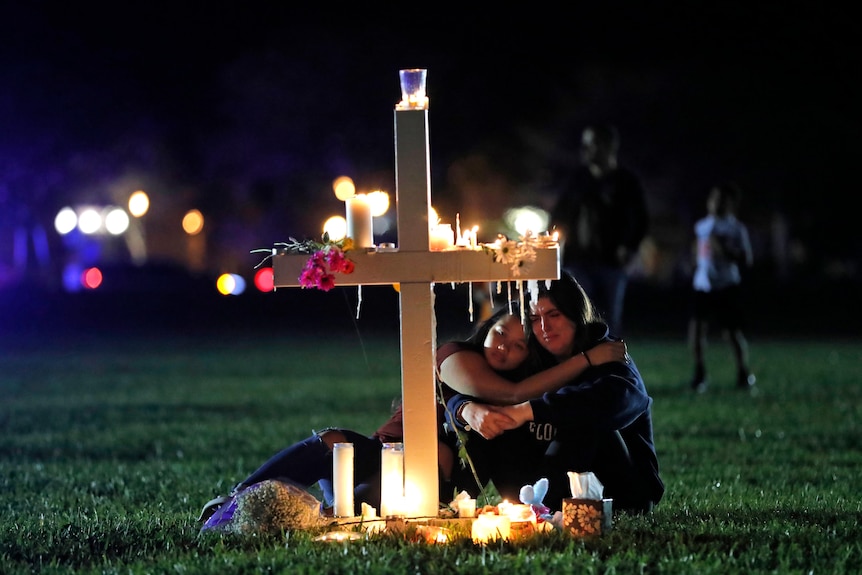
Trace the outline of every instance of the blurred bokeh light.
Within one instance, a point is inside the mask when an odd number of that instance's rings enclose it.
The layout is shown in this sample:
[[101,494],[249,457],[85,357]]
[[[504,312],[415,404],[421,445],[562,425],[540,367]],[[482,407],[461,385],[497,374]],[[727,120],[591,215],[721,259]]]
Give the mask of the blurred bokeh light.
[[103,275],[100,269],[96,267],[91,267],[85,270],[84,270],[80,277],[82,286],[88,289],[95,289],[102,285]]
[[239,274],[225,273],[219,276],[216,283],[217,290],[223,295],[240,295],[245,291],[246,283],[244,279]]
[[371,212],[373,217],[379,217],[386,213],[390,205],[390,201],[389,194],[381,190],[375,190],[366,195],[371,207]]
[[55,230],[61,235],[65,235],[73,231],[77,227],[78,219],[76,212],[70,207],[63,207],[57,214],[54,221]]
[[329,235],[330,240],[335,241],[341,240],[346,236],[347,230],[347,226],[346,219],[341,216],[332,216],[324,222],[323,231]]
[[129,217],[125,210],[117,207],[111,207],[106,210],[107,212],[104,218],[105,229],[112,235],[121,235],[127,231],[130,222]]
[[196,209],[192,209],[187,212],[183,218],[182,223],[183,230],[189,235],[197,235],[203,230],[204,224],[204,218],[202,213]]
[[269,267],[258,269],[254,276],[254,284],[257,289],[262,292],[271,292],[274,288],[274,276],[273,269]]
[[333,181],[333,189],[336,197],[340,200],[344,201],[355,195],[355,185],[352,179],[347,176],[341,176]]
[[128,202],[129,212],[133,217],[141,217],[146,214],[149,208],[149,196],[143,191],[140,190],[133,193],[130,197]]
[[94,234],[100,230],[102,226],[102,218],[100,212],[94,208],[86,208],[81,211],[78,217],[78,229],[83,233],[89,235]]
[[519,236],[524,236],[527,231],[531,231],[534,235],[542,231],[547,231],[547,227],[549,223],[549,215],[546,211],[536,207],[530,206],[524,206],[507,210],[504,215],[504,219],[508,227],[516,231]]

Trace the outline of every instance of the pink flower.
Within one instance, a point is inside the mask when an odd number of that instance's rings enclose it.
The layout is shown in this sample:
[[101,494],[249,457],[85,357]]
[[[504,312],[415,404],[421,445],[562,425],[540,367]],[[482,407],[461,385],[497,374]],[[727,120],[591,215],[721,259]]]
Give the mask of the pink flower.
[[304,289],[314,287],[316,286],[316,280],[311,274],[310,270],[304,270],[301,275],[299,279],[300,286]]
[[331,269],[335,271],[340,271],[344,262],[346,258],[342,252],[336,248],[331,248],[326,254],[326,260]]
[[307,262],[306,266],[314,266],[326,268],[327,263],[326,253],[322,250],[319,250],[312,254]]
[[344,252],[338,246],[330,246],[315,252],[310,256],[304,267],[299,280],[300,286],[304,288],[316,288],[327,292],[335,286],[335,277],[332,272],[349,273],[354,272],[355,264],[345,256]]
[[327,292],[335,286],[335,276],[331,274],[324,274],[319,280],[317,287],[323,291]]

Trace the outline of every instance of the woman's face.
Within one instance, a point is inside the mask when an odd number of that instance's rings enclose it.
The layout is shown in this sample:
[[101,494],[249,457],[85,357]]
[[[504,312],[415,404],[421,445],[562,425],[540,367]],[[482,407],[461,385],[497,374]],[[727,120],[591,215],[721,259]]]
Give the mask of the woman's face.
[[557,358],[570,357],[574,349],[574,343],[576,332],[576,324],[567,317],[560,311],[548,296],[539,297],[535,305],[531,306],[530,320],[533,333],[540,345]]
[[519,367],[528,357],[527,340],[519,318],[512,315],[505,315],[494,324],[488,333],[484,341],[484,355],[492,369],[499,371],[507,371]]

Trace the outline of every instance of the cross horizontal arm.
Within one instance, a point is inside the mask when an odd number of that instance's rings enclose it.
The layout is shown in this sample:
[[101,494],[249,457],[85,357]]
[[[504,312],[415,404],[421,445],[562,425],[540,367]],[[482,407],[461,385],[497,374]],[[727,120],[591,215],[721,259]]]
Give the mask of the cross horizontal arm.
[[[516,276],[510,264],[494,261],[493,254],[471,249],[428,252],[378,252],[350,251],[347,255],[355,264],[354,272],[348,275],[338,274],[336,281],[338,286],[355,285],[382,285],[396,283],[430,283],[535,280],[560,278],[560,270],[558,245],[535,249],[536,259],[521,266]],[[307,254],[280,253],[273,257],[274,287],[297,287],[302,270],[309,258]]]

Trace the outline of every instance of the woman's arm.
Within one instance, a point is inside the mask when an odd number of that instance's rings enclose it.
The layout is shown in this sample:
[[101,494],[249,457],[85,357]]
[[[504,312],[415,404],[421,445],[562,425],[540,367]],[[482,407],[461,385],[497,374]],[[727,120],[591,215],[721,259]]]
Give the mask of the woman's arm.
[[509,381],[492,370],[482,354],[471,351],[459,351],[444,359],[440,366],[440,377],[443,382],[457,392],[479,398],[492,404],[505,405],[518,403],[541,396],[545,393],[555,391],[580,374],[592,365],[597,365],[613,361],[625,362],[626,344],[622,341],[601,343],[583,354],[579,354],[557,365],[542,371],[519,382]]
[[473,431],[487,439],[493,438],[507,430],[517,427],[516,422],[507,415],[503,414],[500,410],[504,408],[474,401],[471,397],[456,393],[447,404],[447,419],[453,427],[467,431]]

